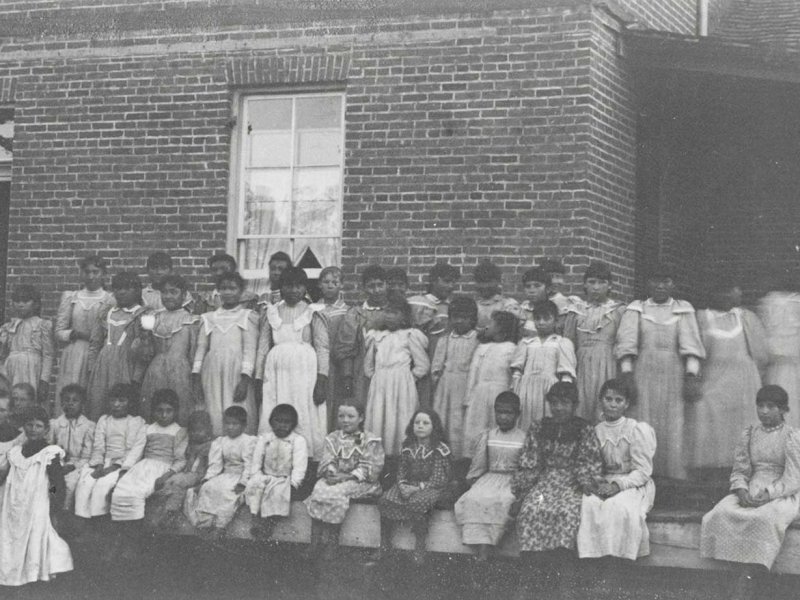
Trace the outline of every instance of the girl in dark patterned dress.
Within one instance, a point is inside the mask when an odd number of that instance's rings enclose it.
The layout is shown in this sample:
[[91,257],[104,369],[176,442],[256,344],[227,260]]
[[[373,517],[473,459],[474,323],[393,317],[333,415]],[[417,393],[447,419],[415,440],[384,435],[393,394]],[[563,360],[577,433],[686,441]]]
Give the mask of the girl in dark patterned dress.
[[391,535],[394,521],[410,521],[415,537],[414,561],[418,563],[424,560],[428,525],[428,517],[434,506],[446,493],[452,476],[451,456],[441,420],[436,412],[428,409],[421,409],[415,412],[406,429],[406,437],[400,453],[400,462],[395,485],[380,498],[378,505],[381,516],[381,552],[391,549]]
[[595,484],[602,476],[602,457],[593,426],[575,415],[578,403],[578,389],[572,382],[557,382],[549,390],[546,397],[552,416],[533,423],[530,427],[520,459],[519,467],[512,480],[512,491],[516,499],[509,512],[510,516],[517,518],[517,530],[523,564],[520,595],[528,595],[534,579],[542,579],[538,570],[557,571],[560,575],[562,592],[569,586],[575,575],[575,551],[583,495],[593,493]]

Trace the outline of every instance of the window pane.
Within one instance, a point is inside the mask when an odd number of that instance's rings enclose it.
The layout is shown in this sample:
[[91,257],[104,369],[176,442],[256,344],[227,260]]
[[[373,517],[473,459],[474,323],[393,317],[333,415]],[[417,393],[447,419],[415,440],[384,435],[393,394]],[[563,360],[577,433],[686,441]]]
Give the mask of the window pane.
[[262,99],[249,101],[248,106],[248,123],[249,129],[256,130],[291,130],[292,116],[292,98],[275,98],[273,99]]
[[272,170],[254,170],[246,172],[243,234],[248,235],[271,235],[286,234],[290,233],[291,211],[290,195],[291,191],[291,171],[287,169],[274,169]]
[[248,137],[250,144],[250,154],[248,167],[289,167],[291,164],[291,130],[283,132],[252,132]]
[[298,98],[296,105],[297,129],[309,129],[340,128],[342,105],[342,97],[338,95],[334,96],[324,96],[316,97]]
[[297,131],[297,165],[302,166],[331,165],[341,165],[342,135],[339,129],[333,130],[311,130]]
[[341,220],[339,199],[340,195],[339,170],[335,169],[296,169],[295,174],[293,233],[299,235],[311,235],[318,234],[326,236],[338,235]]
[[341,194],[341,171],[339,167],[329,168],[297,168],[294,172],[295,180],[293,193],[295,201],[301,202],[308,201],[339,201]]
[[310,248],[319,262],[323,267],[338,265],[338,260],[340,253],[339,247],[340,243],[338,238],[326,237],[327,238],[309,239],[297,239],[294,245],[295,261],[305,254],[306,250]]

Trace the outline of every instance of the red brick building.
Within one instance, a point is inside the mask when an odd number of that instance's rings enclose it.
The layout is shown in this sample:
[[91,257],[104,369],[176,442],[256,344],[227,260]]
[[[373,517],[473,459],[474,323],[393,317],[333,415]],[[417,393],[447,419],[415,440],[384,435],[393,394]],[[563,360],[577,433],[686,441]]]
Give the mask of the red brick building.
[[281,248],[306,265],[341,263],[353,283],[360,266],[369,262],[407,267],[415,288],[433,262],[446,259],[466,269],[489,257],[504,265],[507,290],[520,292],[519,274],[542,255],[563,257],[576,291],[582,269],[593,258],[613,264],[622,296],[630,296],[648,265],[661,258],[675,261],[685,273],[689,292],[699,293],[709,268],[743,271],[750,290],[769,258],[790,266],[800,250],[797,87],[800,16],[793,0],[710,0],[710,38],[697,39],[697,0],[412,0],[274,1],[252,0],[6,0],[0,7],[0,109],[13,109],[13,162],[0,162],[0,195],[8,206],[7,285],[34,280],[47,292],[45,312],[52,315],[58,291],[74,286],[76,258],[92,251],[110,258],[113,270],[142,269],[147,253],[168,250],[196,287],[205,287],[204,260],[216,250],[236,254],[246,277],[264,276],[268,254]]

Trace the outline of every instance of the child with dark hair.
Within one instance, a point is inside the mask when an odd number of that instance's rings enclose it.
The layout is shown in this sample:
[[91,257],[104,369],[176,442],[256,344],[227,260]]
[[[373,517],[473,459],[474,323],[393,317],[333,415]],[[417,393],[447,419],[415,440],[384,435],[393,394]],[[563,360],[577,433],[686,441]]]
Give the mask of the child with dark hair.
[[421,331],[410,328],[410,307],[404,298],[391,297],[383,312],[383,329],[369,332],[366,337],[367,348],[364,363],[364,372],[371,381],[366,406],[365,427],[381,436],[387,455],[396,456],[400,452],[404,425],[418,407],[416,381],[429,372],[430,364],[427,352],[427,339]]
[[0,328],[0,354],[4,359],[5,374],[12,385],[18,383],[28,383],[36,389],[38,401],[42,404],[46,403],[49,397],[49,385],[54,359],[54,348],[53,327],[51,322],[39,316],[41,309],[41,293],[32,285],[19,285],[14,290],[11,298],[14,317]]
[[337,267],[325,267],[319,274],[319,287],[322,294],[320,301],[311,305],[312,309],[321,317],[327,328],[330,351],[328,376],[327,401],[328,432],[335,429],[339,403],[347,397],[344,384],[344,364],[333,354],[334,344],[349,308],[342,297],[343,276],[341,270]]
[[142,418],[131,414],[131,408],[135,405],[137,398],[137,391],[132,385],[122,383],[113,385],[108,394],[109,413],[101,416],[95,427],[92,451],[87,465],[82,468],[75,491],[75,515],[87,519],[108,514],[110,507],[109,498],[121,474],[123,465],[131,466],[132,454],[136,445],[145,439],[146,424]]
[[253,518],[253,526],[250,531],[257,538],[268,538],[271,534],[278,517],[286,517],[290,515],[291,490],[299,488],[305,478],[309,457],[307,444],[304,437],[295,432],[298,422],[298,413],[291,404],[278,404],[271,411],[269,421],[271,431],[259,436],[255,444],[248,480],[244,492],[244,497]]
[[106,274],[106,261],[99,256],[91,255],[80,260],[79,264],[82,283],[82,288],[76,291],[67,291],[62,294],[55,324],[55,337],[57,342],[62,345],[56,388],[56,396],[60,398],[60,392],[63,387],[70,384],[77,384],[87,388],[89,380],[89,343],[92,329],[100,313],[108,311],[114,302],[113,294],[103,288]]
[[518,338],[519,319],[514,314],[498,310],[492,316],[489,326],[484,335],[485,341],[475,349],[470,363],[466,394],[464,402],[466,411],[464,421],[463,456],[470,459],[474,453],[474,447],[482,433],[494,424],[494,402],[498,394],[511,388],[512,384],[511,361],[515,351]]
[[[143,307],[149,311],[155,312],[163,309],[160,292],[161,283],[164,277],[173,274],[173,262],[172,258],[169,254],[162,252],[157,252],[150,255],[147,260],[146,265],[148,284],[141,291]],[[180,300],[180,305],[191,312],[193,302],[193,298],[189,292],[185,291],[183,296]]]
[[[193,307],[195,314],[200,315],[207,312],[211,312],[221,307],[222,303],[216,284],[219,277],[224,274],[237,272],[237,263],[233,256],[223,253],[217,253],[207,258],[207,263],[211,276],[213,288],[211,292],[202,292],[195,301]],[[258,296],[249,290],[244,290],[240,300],[242,307],[252,309],[257,307]]]
[[262,434],[271,431],[269,420],[272,409],[280,403],[291,404],[298,413],[297,433],[306,439],[309,453],[315,460],[319,460],[327,431],[326,395],[328,387],[327,380],[329,364],[329,344],[327,327],[317,312],[304,300],[308,282],[305,271],[298,267],[288,267],[281,275],[281,301],[268,306],[261,316],[259,336],[255,367],[255,382],[263,381],[262,408],[259,430]]
[[579,414],[588,421],[595,422],[599,419],[601,412],[598,401],[600,389],[605,381],[617,376],[617,363],[614,353],[614,344],[625,307],[622,303],[608,297],[612,280],[611,271],[605,263],[594,261],[587,268],[584,274],[585,301],[574,302],[569,305],[563,335],[573,343],[577,357],[577,382],[580,403]]
[[257,427],[255,398],[252,379],[256,363],[259,333],[258,315],[255,311],[241,307],[241,298],[246,284],[239,273],[223,273],[216,282],[223,305],[214,311],[202,315],[192,370],[192,384],[196,403],[201,398],[205,398],[205,408],[210,414],[215,435],[223,432],[223,410],[239,404],[249,419],[247,430],[254,433]]
[[387,302],[386,277],[385,271],[379,265],[370,265],[362,272],[362,288],[366,294],[366,300],[359,306],[351,307],[345,316],[337,336],[332,342],[332,351],[335,359],[340,361],[342,365],[345,397],[352,398],[363,405],[366,401],[369,389],[369,378],[365,375],[363,366],[366,349],[365,337],[368,332],[380,328],[384,308]]
[[577,298],[565,295],[566,285],[565,279],[566,269],[560,260],[552,258],[543,258],[539,263],[538,267],[550,277],[551,282],[548,289],[548,299],[557,306],[560,317],[566,315],[569,307]]
[[71,384],[62,388],[60,394],[60,401],[62,413],[59,417],[50,421],[50,441],[63,449],[65,453],[62,470],[65,482],[65,500],[64,509],[70,512],[74,511],[75,497],[75,491],[83,468],[88,465],[92,454],[95,424],[83,414],[83,408],[86,402],[86,390],[78,384]]
[[149,526],[156,530],[162,526],[177,526],[187,490],[199,484],[205,475],[208,467],[210,447],[213,439],[213,433],[209,414],[204,411],[195,411],[189,415],[187,430],[188,442],[185,455],[185,463],[183,469],[170,476],[166,481],[157,481],[154,486],[155,490],[146,503],[145,517]]
[[521,305],[525,318],[521,333],[522,337],[535,337],[537,334],[533,316],[533,310],[535,305],[548,300],[551,283],[551,276],[543,268],[535,267],[524,271],[522,280],[526,298]]
[[162,389],[171,389],[178,395],[179,403],[177,414],[178,424],[186,425],[188,416],[197,405],[202,406],[202,398],[194,398],[191,382],[192,364],[196,350],[200,319],[183,308],[182,301],[187,289],[187,285],[184,279],[177,275],[169,274],[161,279],[160,292],[164,309],[152,315],[142,316],[142,356],[151,357],[143,378],[142,387],[142,416],[149,421],[152,414],[152,404],[155,393]]
[[380,498],[378,505],[381,517],[381,551],[388,551],[391,547],[391,535],[394,521],[410,521],[415,537],[414,561],[419,564],[424,560],[429,516],[436,503],[446,494],[452,475],[451,457],[442,423],[437,413],[431,410],[420,409],[413,414],[405,430],[405,439],[402,446],[396,484]]
[[480,336],[485,332],[490,323],[493,313],[500,311],[511,313],[520,320],[520,325],[524,322],[525,316],[517,301],[512,298],[502,295],[502,273],[499,267],[491,262],[485,261],[478,264],[473,273],[477,295],[476,300],[478,312],[477,330]]
[[392,267],[386,270],[386,279],[387,295],[390,297],[395,297],[405,299],[408,288],[408,277],[405,269],[398,267]]
[[98,420],[106,411],[105,401],[109,396],[109,390],[118,383],[139,385],[146,367],[139,352],[141,333],[141,317],[145,310],[141,304],[141,284],[137,275],[131,272],[121,272],[112,277],[112,290],[117,304],[99,312],[90,337],[88,359],[90,374],[87,391],[89,400],[87,414],[91,420]]
[[555,304],[549,301],[535,305],[533,312],[534,323],[537,331],[536,337],[522,338],[511,361],[513,387],[521,400],[520,428],[527,431],[533,421],[541,420],[545,415],[546,404],[545,397],[551,386],[561,380],[574,381],[575,375],[576,358],[571,341],[555,333],[558,310]]
[[247,412],[240,406],[229,406],[223,413],[223,427],[224,435],[216,438],[212,443],[209,454],[209,465],[204,478],[198,486],[187,491],[184,507],[184,511],[191,524],[201,529],[211,530],[217,535],[224,535],[225,529],[233,519],[238,508],[242,503],[250,472],[250,468],[256,437],[244,433],[248,420]]
[[327,436],[323,456],[317,471],[318,479],[311,494],[304,502],[312,522],[310,555],[315,556],[321,544],[325,544],[325,558],[332,558],[338,542],[339,529],[345,518],[351,500],[379,495],[381,491],[379,480],[384,463],[384,450],[379,437],[363,429],[365,415],[363,406],[346,401],[338,407],[337,429]]
[[10,391],[11,405],[11,414],[12,422],[19,431],[24,424],[23,420],[26,413],[32,409],[41,406],[37,401],[35,388],[30,383],[17,383],[12,386]]
[[64,484],[61,463],[64,453],[60,447],[48,443],[49,419],[47,412],[40,406],[26,413],[24,420],[25,444],[11,448],[8,454],[9,469],[5,478],[5,487],[0,517],[0,586],[18,586],[40,580],[46,581],[57,574],[73,570],[72,556],[68,545],[58,534],[53,525],[64,503]]
[[262,313],[270,304],[277,304],[281,299],[281,274],[287,269],[293,266],[293,262],[290,256],[281,250],[271,255],[268,262],[269,280],[269,292],[261,294],[258,300],[258,310]]
[[449,308],[449,317],[450,331],[438,342],[431,366],[431,378],[435,387],[433,402],[433,409],[441,416],[450,444],[454,459],[461,459],[464,451],[464,425],[469,371],[473,354],[480,343],[475,328],[477,321],[477,305],[472,298],[460,296],[453,299]]
[[520,399],[515,393],[507,391],[499,394],[494,403],[495,427],[484,431],[477,443],[467,478],[471,487],[455,504],[454,509],[456,522],[462,526],[462,540],[464,544],[478,546],[479,560],[487,560],[490,548],[499,544],[511,522],[508,512],[515,499],[511,489],[511,479],[518,466],[526,432],[516,426],[520,413]]

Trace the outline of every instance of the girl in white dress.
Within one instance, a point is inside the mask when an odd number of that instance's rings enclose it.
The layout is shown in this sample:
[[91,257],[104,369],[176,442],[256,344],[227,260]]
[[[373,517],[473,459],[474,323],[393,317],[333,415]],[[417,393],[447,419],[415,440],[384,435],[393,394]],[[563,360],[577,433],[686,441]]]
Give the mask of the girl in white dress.
[[645,520],[647,514],[652,507],[655,495],[655,486],[651,478],[656,442],[655,432],[649,425],[623,416],[630,405],[630,389],[623,380],[612,379],[605,382],[601,388],[599,402],[604,420],[594,426],[603,459],[603,478],[597,482],[594,494],[582,496],[581,521],[577,536],[578,553],[581,558],[594,558],[610,556],[632,560],[649,554],[649,534]]

